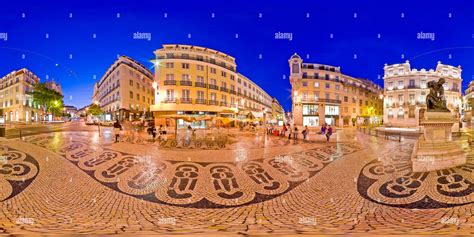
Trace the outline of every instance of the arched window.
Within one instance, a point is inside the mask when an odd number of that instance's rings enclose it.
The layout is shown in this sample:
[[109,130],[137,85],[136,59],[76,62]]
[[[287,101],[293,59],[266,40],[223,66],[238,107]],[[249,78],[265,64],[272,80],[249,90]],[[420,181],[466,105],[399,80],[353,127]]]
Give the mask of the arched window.
[[292,73],[299,73],[299,64],[297,63],[293,63],[292,68]]

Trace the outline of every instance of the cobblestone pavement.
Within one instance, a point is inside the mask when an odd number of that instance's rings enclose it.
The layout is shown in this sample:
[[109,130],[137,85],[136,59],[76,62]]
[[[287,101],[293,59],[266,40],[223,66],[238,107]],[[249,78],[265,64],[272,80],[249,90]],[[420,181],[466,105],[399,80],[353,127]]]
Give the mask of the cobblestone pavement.
[[228,150],[162,149],[158,146],[123,143],[113,143],[109,132],[100,137],[94,132],[62,132],[29,136],[21,140],[0,140],[0,233],[21,234],[112,234],[116,233],[143,234],[333,234],[359,233],[377,235],[389,234],[474,234],[473,176],[474,160],[470,147],[465,145],[469,161],[466,165],[446,170],[424,173],[411,173],[409,158],[415,141],[407,140],[400,142],[388,141],[351,130],[339,131],[332,142],[287,142],[286,138],[266,137],[243,137]]

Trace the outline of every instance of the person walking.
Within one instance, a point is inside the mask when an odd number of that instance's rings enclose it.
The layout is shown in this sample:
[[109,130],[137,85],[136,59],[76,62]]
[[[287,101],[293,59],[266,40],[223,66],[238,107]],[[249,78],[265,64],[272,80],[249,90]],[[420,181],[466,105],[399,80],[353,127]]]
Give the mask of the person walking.
[[331,125],[328,125],[328,127],[326,133],[326,139],[328,143],[330,139],[330,135],[331,136],[333,131]]
[[114,129],[115,139],[115,143],[118,142],[120,136],[120,132],[122,129],[122,127],[119,121],[118,120],[117,118],[113,125]]
[[288,125],[288,129],[289,127],[288,131],[289,135],[288,136],[288,140],[292,139],[291,138],[292,133],[292,129],[291,125]]
[[298,129],[296,125],[294,127],[294,131],[293,136],[294,134],[294,139],[297,140],[298,134]]
[[308,128],[306,125],[303,131],[302,132],[304,141],[305,140],[307,139],[308,131],[309,133]]
[[284,124],[282,128],[282,136],[284,137],[286,134],[287,128],[285,124]]
[[153,141],[155,141],[156,135],[156,129],[154,125],[154,122],[149,122],[148,125],[147,131],[149,135],[152,135]]

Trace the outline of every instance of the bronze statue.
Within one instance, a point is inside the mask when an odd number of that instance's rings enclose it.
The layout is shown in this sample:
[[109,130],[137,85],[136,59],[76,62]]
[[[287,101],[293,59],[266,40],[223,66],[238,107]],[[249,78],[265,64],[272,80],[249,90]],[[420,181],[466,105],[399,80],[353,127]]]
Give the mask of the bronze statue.
[[443,85],[445,82],[445,78],[441,78],[437,81],[439,82],[433,81],[429,81],[427,85],[430,91],[426,98],[427,111],[436,112],[450,112],[446,105],[446,101],[444,99],[444,89]]

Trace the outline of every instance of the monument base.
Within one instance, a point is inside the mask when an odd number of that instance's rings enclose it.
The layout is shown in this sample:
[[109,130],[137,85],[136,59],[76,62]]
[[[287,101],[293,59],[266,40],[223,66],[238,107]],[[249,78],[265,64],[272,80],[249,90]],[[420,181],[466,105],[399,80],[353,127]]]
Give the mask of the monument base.
[[424,128],[423,134],[418,140],[414,148],[411,159],[413,172],[424,172],[449,168],[465,164],[467,155],[466,153],[458,143],[452,141],[452,125],[458,121],[448,112],[425,112],[424,117],[420,123]]

